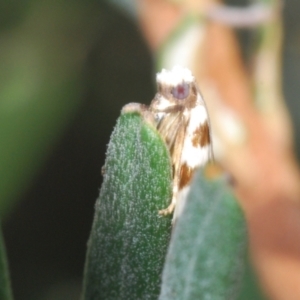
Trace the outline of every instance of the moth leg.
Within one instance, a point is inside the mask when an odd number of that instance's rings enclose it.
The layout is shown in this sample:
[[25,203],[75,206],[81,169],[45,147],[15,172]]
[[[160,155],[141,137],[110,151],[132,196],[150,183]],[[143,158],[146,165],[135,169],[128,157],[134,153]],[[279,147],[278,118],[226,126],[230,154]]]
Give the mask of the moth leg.
[[173,150],[171,154],[172,156],[172,161],[174,169],[173,179],[172,200],[169,206],[165,209],[159,211],[159,214],[165,216],[173,213],[176,206],[178,192],[179,190],[180,177],[181,163],[181,157],[184,141],[185,136],[186,126],[182,126],[179,130],[175,141]]
[[147,106],[143,104],[137,103],[131,102],[133,103],[129,103],[124,106],[123,107],[121,112],[122,114],[125,113],[136,112],[141,113],[146,110],[147,110]]
[[165,209],[161,210],[159,210],[159,215],[166,216],[172,214],[174,212],[176,204],[176,198],[173,197],[172,200],[171,204]]
[[154,112],[155,113],[175,113],[182,112],[184,109],[185,108],[181,105],[172,105],[165,107],[161,108],[157,106],[150,106],[150,110]]
[[169,206],[165,209],[159,210],[159,215],[161,215],[165,216],[169,215],[173,213],[175,209],[177,200],[178,186],[179,185],[175,185],[175,182],[173,187],[172,194],[172,200]]
[[128,113],[136,113],[140,114],[143,118],[143,120],[152,125],[155,126],[155,122],[153,114],[149,111],[149,107],[143,104],[132,102],[134,103],[125,104],[127,105],[123,106],[121,113],[123,114]]

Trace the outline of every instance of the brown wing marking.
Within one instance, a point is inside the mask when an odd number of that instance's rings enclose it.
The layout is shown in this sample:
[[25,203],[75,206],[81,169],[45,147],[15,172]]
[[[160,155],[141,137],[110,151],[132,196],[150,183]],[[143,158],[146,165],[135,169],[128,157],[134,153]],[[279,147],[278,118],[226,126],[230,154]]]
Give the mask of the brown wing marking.
[[206,123],[202,124],[198,127],[196,129],[193,134],[192,141],[192,145],[195,147],[203,147],[208,145],[211,143],[210,136],[210,131],[208,122],[204,122]]
[[180,169],[180,173],[179,190],[180,190],[186,186],[187,185],[188,185],[192,177],[193,171],[193,169],[189,167],[188,166],[185,162],[181,167]]

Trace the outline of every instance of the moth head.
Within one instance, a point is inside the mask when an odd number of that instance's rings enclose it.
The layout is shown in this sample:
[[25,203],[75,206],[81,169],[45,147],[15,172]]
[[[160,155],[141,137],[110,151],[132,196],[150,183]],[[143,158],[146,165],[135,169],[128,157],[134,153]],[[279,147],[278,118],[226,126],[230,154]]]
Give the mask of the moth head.
[[190,93],[190,84],[186,82],[184,82],[180,83],[176,84],[178,85],[172,86],[170,91],[172,95],[175,99],[182,100],[188,97]]
[[158,93],[162,96],[167,99],[171,102],[178,103],[182,102],[186,99],[189,99],[191,96],[196,94],[195,83],[195,79],[190,70],[179,66],[175,66],[172,70],[167,70],[163,69],[159,74],[158,72],[156,79],[157,81]]

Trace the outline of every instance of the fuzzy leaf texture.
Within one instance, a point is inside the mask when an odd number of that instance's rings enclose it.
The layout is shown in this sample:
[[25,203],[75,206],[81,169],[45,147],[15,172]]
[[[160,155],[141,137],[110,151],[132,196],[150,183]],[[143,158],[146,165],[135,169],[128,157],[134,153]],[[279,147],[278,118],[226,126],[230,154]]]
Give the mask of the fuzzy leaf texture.
[[156,130],[149,125],[136,113],[125,113],[120,117],[114,130],[108,147],[105,165],[105,174],[99,197],[96,203],[95,215],[88,245],[83,292],[83,300],[116,299],[157,299],[159,295],[161,282],[161,274],[170,237],[171,227],[171,217],[162,217],[157,214],[159,210],[167,207],[171,197],[171,165],[168,150]]
[[192,299],[215,300],[233,300],[237,298],[241,287],[246,251],[246,227],[242,212],[232,193],[226,185],[225,180],[207,181],[200,171],[195,177],[185,206],[182,215],[175,226],[164,268],[160,300],[188,300]]

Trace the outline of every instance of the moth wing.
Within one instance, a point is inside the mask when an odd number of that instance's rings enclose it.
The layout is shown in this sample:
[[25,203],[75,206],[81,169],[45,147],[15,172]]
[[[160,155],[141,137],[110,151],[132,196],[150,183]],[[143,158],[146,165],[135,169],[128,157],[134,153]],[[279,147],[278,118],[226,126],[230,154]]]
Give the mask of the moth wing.
[[183,148],[181,158],[181,165],[185,164],[194,169],[205,165],[209,161],[213,160],[213,156],[212,149],[210,128],[208,116],[206,108],[204,105],[198,105],[190,111],[190,116],[189,121],[187,125]]
[[209,161],[213,161],[213,157],[210,128],[208,116],[205,104],[199,104],[190,111],[190,117],[186,126],[183,144],[181,151],[180,161],[178,169],[178,190],[175,209],[174,212],[173,223],[179,217],[182,212],[186,202],[187,195],[190,189],[190,183],[194,173],[197,168],[202,167]]
[[[172,157],[173,157],[173,153],[175,149],[177,149],[180,143],[184,144],[183,143],[187,122],[182,114],[182,112],[178,111],[179,112],[168,113],[164,114],[157,125],[157,128],[160,134],[165,141],[170,151]],[[177,158],[180,159],[180,157]]]

